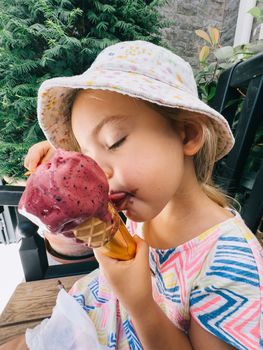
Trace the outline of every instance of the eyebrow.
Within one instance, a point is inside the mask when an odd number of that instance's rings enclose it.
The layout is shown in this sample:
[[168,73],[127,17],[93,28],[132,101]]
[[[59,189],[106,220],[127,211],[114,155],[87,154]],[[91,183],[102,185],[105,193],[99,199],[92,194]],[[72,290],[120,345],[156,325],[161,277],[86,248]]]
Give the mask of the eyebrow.
[[124,120],[127,119],[127,116],[121,115],[113,115],[108,117],[107,117],[102,120],[94,129],[92,133],[95,135],[99,135],[98,134],[103,127],[107,124],[118,124]]
[[[96,126],[92,132],[93,135],[97,136],[101,129],[107,124],[117,124],[117,125],[124,121],[124,120],[128,119],[128,117],[123,115],[112,115],[110,116],[105,118]],[[83,150],[81,151],[85,153],[89,151],[86,149],[85,149],[81,149]]]

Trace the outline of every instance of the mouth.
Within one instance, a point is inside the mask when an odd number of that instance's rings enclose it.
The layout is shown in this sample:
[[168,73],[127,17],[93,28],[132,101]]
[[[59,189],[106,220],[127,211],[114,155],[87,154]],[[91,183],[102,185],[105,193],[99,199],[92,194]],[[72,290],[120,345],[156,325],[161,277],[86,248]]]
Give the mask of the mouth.
[[111,191],[109,195],[109,199],[112,203],[117,211],[121,211],[125,210],[129,202],[133,196],[134,195],[128,192],[115,192]]

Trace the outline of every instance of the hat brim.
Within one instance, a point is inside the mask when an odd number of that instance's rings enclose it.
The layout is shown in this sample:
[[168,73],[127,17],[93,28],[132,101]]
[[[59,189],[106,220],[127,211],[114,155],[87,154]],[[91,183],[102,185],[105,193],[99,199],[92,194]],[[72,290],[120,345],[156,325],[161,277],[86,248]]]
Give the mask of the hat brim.
[[230,151],[234,144],[234,139],[230,128],[224,117],[218,112],[207,105],[191,92],[188,92],[180,88],[180,81],[177,87],[162,82],[147,76],[131,72],[119,71],[116,76],[116,71],[97,69],[89,69],[85,74],[76,76],[50,79],[44,82],[39,89],[38,98],[38,115],[39,123],[47,139],[57,148],[59,147],[68,150],[72,150],[72,142],[69,137],[69,123],[72,103],[77,89],[96,89],[113,91],[151,102],[163,106],[184,109],[190,111],[196,112],[209,117],[217,132],[219,137],[218,139],[217,160],[223,157]]

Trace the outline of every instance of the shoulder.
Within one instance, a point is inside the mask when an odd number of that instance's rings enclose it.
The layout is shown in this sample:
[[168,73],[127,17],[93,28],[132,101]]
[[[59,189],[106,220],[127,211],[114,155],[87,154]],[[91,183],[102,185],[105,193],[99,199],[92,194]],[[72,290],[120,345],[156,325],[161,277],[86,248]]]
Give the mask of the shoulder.
[[235,219],[227,221],[221,225],[221,232],[213,248],[210,252],[207,258],[207,263],[206,276],[211,276],[228,279],[232,281],[243,282],[253,286],[258,286],[260,283],[259,279],[263,272],[263,250],[254,234],[249,229],[239,215]]
[[193,287],[190,298],[190,309],[191,317],[202,327],[222,340],[238,348],[247,349],[257,349],[262,336],[263,308],[262,282],[263,274],[263,253],[260,245],[256,238],[247,227],[239,216],[234,219],[222,224],[220,228],[221,233],[215,243],[208,255],[205,261],[201,272]]
[[219,225],[219,233],[217,238],[210,250],[204,262],[201,274],[199,276],[198,284],[211,285],[230,285],[235,286],[246,285],[247,288],[256,287],[257,291],[262,282],[261,279],[263,275],[263,250],[254,234],[247,227],[239,215],[232,219],[225,222]]

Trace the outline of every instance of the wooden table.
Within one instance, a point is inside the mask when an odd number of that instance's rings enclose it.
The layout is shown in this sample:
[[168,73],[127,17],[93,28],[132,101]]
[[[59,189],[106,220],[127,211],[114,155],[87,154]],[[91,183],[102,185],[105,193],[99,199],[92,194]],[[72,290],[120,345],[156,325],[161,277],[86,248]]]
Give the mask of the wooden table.
[[29,282],[24,282],[18,285],[0,317],[0,345],[6,342],[16,335],[23,334],[27,328],[32,328],[43,320],[51,315],[56,300],[57,294],[59,290],[58,285],[58,281],[59,279],[67,291],[70,289],[74,282],[85,275],[77,275],[79,276],[74,276],[44,280]]

